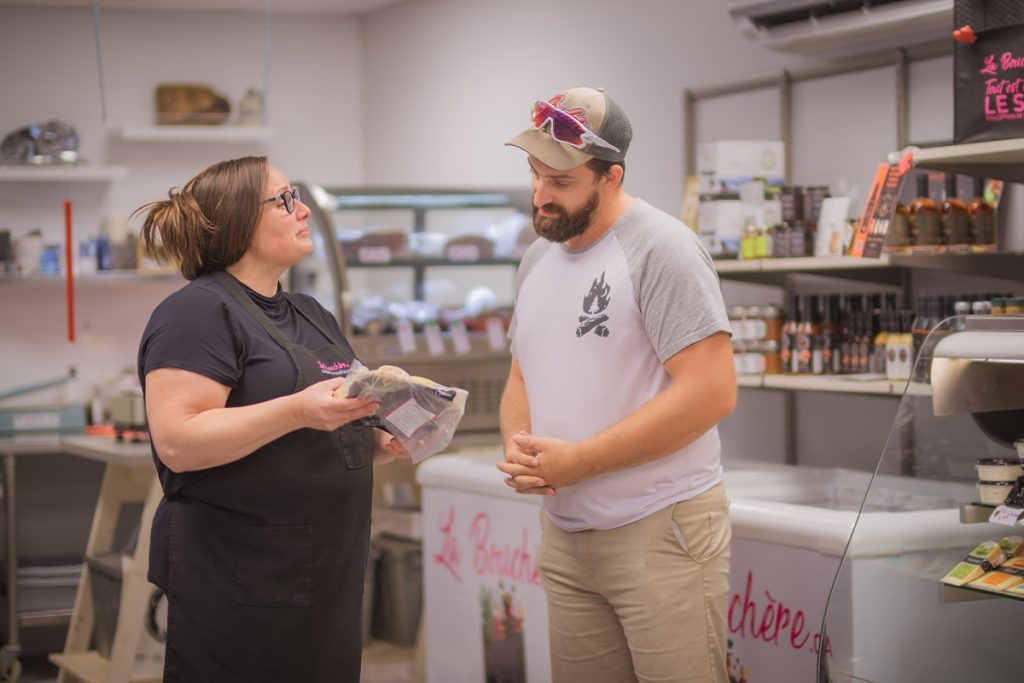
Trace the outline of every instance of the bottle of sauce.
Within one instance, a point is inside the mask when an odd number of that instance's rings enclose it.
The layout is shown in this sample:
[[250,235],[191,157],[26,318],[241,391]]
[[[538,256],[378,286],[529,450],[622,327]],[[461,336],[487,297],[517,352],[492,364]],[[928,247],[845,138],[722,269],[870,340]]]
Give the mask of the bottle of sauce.
[[974,196],[967,205],[969,221],[970,240],[973,251],[995,251],[996,233],[995,208],[984,198],[985,178],[974,178]]
[[941,218],[943,243],[947,246],[948,250],[961,252],[968,251],[971,240],[970,222],[967,207],[957,194],[957,175],[952,173],[947,173],[945,181],[945,197],[941,207]]
[[920,248],[928,250],[936,250],[942,245],[942,233],[941,216],[938,208],[929,196],[929,179],[927,173],[921,173],[916,177],[917,189],[917,195],[910,206],[910,213],[911,231],[914,246]]
[[796,368],[794,348],[796,335],[797,321],[799,314],[799,296],[793,295],[791,307],[786,312],[786,319],[781,329],[780,338],[780,350],[782,365],[782,373],[794,373]]

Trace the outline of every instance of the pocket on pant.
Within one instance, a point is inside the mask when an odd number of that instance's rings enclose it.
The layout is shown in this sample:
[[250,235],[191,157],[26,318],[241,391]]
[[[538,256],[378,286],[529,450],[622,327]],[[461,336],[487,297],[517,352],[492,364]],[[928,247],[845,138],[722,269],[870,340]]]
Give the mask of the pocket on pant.
[[713,493],[709,490],[693,499],[676,503],[673,507],[671,517],[672,532],[684,553],[696,562],[704,562],[717,556],[728,549],[731,538],[731,530],[727,505],[719,506],[706,499],[701,498]]
[[312,540],[313,526],[271,527],[242,526],[238,528],[236,560],[236,604],[263,607],[304,607],[311,605]]
[[371,462],[375,446],[372,428],[349,425],[332,432],[331,437],[334,444],[344,458],[348,469],[358,469],[366,466]]

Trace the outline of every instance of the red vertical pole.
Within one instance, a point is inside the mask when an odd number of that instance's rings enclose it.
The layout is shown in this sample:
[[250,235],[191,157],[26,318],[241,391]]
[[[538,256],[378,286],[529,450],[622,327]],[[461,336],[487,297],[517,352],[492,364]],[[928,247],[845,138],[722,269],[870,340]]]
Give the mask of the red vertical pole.
[[65,227],[65,247],[64,251],[65,259],[66,289],[68,342],[75,342],[75,303],[74,292],[73,259],[72,212],[72,201],[64,201]]

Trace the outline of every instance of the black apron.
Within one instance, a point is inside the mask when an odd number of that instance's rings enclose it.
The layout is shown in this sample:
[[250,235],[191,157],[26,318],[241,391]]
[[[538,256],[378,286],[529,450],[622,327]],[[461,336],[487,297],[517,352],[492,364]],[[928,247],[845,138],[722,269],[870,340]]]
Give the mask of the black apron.
[[[299,682],[359,682],[362,644],[362,596],[369,544],[373,440],[372,428],[351,423],[332,432],[304,428],[285,435],[237,461],[209,470],[177,491],[166,491],[159,514],[169,516],[168,633],[164,680],[184,683]],[[322,370],[353,361],[353,349],[342,339],[326,347],[310,350],[288,340],[229,274],[214,275],[284,349],[299,372],[295,392],[328,378]],[[336,338],[295,302],[295,310],[330,339]]]

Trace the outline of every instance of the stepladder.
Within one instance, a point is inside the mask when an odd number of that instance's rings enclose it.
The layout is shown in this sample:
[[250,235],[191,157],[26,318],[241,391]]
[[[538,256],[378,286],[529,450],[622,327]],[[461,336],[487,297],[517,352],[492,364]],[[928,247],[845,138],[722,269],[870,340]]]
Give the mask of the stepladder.
[[[154,641],[151,628],[147,631],[147,617],[151,621],[155,603],[154,586],[147,581],[150,529],[154,513],[163,493],[149,457],[107,462],[85,552],[87,561],[83,567],[63,652],[51,654],[49,660],[59,667],[58,683],[136,683],[159,682],[162,677],[162,646]],[[112,639],[108,636],[109,654],[91,648],[101,615],[97,613],[97,597],[104,597],[97,582],[106,579],[90,570],[90,558],[117,557],[121,585],[113,590],[117,616]],[[115,556],[119,549],[114,547],[118,521],[126,505],[136,507],[140,502],[142,509],[134,551],[123,556]]]

